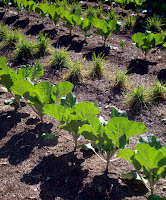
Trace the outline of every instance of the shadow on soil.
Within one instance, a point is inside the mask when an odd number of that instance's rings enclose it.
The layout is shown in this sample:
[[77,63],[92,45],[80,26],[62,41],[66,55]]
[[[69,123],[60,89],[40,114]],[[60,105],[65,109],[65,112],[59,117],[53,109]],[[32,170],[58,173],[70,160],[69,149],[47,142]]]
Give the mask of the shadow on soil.
[[35,35],[39,34],[42,29],[44,29],[44,25],[42,24],[38,24],[36,25],[32,25],[32,26],[26,33],[26,35]]
[[128,70],[127,74],[132,74],[134,73],[142,75],[147,74],[149,69],[149,65],[154,65],[158,64],[154,62],[150,62],[145,59],[141,60],[143,59],[134,59],[132,60],[131,60],[129,65],[127,69]]
[[[8,158],[10,164],[12,165],[16,165],[27,159],[34,148],[35,146],[39,146],[37,147],[40,148],[43,146],[48,145],[48,142],[43,140],[41,133],[42,127],[43,129],[43,124],[37,124],[39,125],[36,125],[35,129],[31,129],[25,130],[25,131],[18,134],[12,136],[10,140],[0,149],[0,158]],[[49,123],[51,124],[44,124],[45,125],[44,127],[48,129],[51,129],[53,125],[53,124]],[[57,143],[57,138],[58,138],[57,136],[54,140],[54,144],[51,145],[55,146]],[[19,116],[18,118],[20,119],[21,117]],[[15,118],[16,119],[17,119],[16,115]],[[46,132],[50,133],[49,131]]]
[[95,53],[97,58],[98,55],[104,56],[102,57],[107,57],[109,53],[110,48],[109,47],[101,46],[102,47],[97,47],[92,49],[89,53],[83,55],[83,57],[85,57],[88,61],[92,60],[92,56],[94,52]]
[[80,40],[78,41],[72,41],[69,48],[68,47],[68,51],[71,51],[72,50],[76,53],[80,53],[82,50],[82,48],[85,42],[86,44],[86,41],[84,40]]
[[36,184],[41,183],[40,187],[41,191],[40,194],[40,198],[43,200],[53,200],[57,197],[64,199],[75,199],[78,195],[79,190],[83,187],[83,180],[88,174],[88,170],[82,170],[81,163],[83,163],[85,159],[78,159],[76,155],[76,152],[72,151],[72,152],[57,157],[53,154],[43,158],[43,159],[29,174],[25,174],[21,180],[23,182],[29,185],[33,185]]
[[29,20],[27,17],[26,19],[20,20],[17,21],[14,25],[14,27],[19,28],[27,28],[25,27],[29,24]]
[[81,163],[85,160],[81,159],[78,159],[75,152],[73,151],[71,152],[57,157],[53,154],[47,157],[44,157],[42,161],[28,174],[26,174],[22,177],[21,181],[29,185],[33,185],[41,183],[40,188],[41,189],[40,194],[40,198],[43,200],[53,200],[59,197],[59,198],[73,200],[73,199],[78,200],[88,200],[86,199],[95,200],[100,200],[109,199],[120,200],[126,197],[141,196],[147,192],[145,186],[141,183],[136,183],[131,180],[124,183],[124,182],[119,179],[113,178],[110,176],[118,176],[115,174],[109,174],[105,173],[99,176],[95,176],[92,182],[83,184],[84,179],[88,176],[88,170],[82,170]]
[[79,37],[75,35],[64,35],[62,36],[57,40],[58,41],[52,44],[55,48],[60,47],[64,47],[62,46],[67,47],[70,45],[71,45],[72,41],[74,37]]
[[28,117],[30,115],[26,113],[21,113],[17,112],[14,110],[15,111],[2,112],[0,115],[0,139],[1,139],[7,135],[7,132],[11,130],[11,129],[17,125],[17,123],[21,122],[21,119],[24,118]]
[[18,15],[14,16],[13,16],[6,18],[5,23],[5,24],[9,25],[13,23],[17,20],[19,19]]
[[57,31],[55,29],[51,29],[49,30],[44,30],[43,33],[45,35],[51,39],[51,40],[55,39],[56,34],[57,36]]
[[159,72],[157,78],[160,80],[158,81],[163,81],[161,82],[166,83],[166,69],[161,69],[163,70],[159,70],[161,71]]
[[141,196],[147,192],[147,191],[144,185],[142,184],[138,185],[134,184],[133,186],[133,181],[131,181],[125,184],[121,180],[122,184],[119,183],[119,179],[112,178],[110,177],[114,175],[110,173],[110,174],[107,175],[107,173],[104,173],[103,175],[97,176],[94,177],[92,182],[86,184],[81,193],[79,193],[79,197],[81,197],[77,199],[86,200],[86,199],[97,200],[102,200],[106,199],[119,200],[126,198],[124,197]]

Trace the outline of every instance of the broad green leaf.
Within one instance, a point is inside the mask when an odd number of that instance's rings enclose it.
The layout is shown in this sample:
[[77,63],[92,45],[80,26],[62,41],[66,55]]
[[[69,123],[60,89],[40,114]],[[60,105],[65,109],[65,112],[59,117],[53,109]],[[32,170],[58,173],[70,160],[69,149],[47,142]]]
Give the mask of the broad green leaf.
[[60,105],[51,104],[47,104],[43,107],[43,111],[44,113],[53,117],[59,121],[61,122],[63,119],[66,112],[65,107],[64,107]]
[[33,89],[30,94],[30,100],[32,99],[36,99],[36,100],[41,102],[41,104],[47,104],[45,103],[51,104],[49,103],[54,103],[54,100],[52,98],[52,93],[54,89],[54,87],[48,82],[42,82],[38,84],[33,87]]
[[162,147],[161,143],[160,142],[156,137],[157,136],[152,135],[148,135],[148,136],[141,137],[139,140],[139,143],[144,144],[142,143],[148,144],[152,147],[155,147],[157,149],[161,149]]
[[61,105],[65,107],[65,108],[70,107],[68,108],[73,108],[75,104],[77,104],[76,96],[71,92],[69,93],[64,97],[61,98]]
[[38,63],[37,62],[36,66],[27,65],[23,66],[19,69],[18,69],[17,73],[20,78],[25,79],[26,77],[30,78],[31,81],[33,81],[37,78],[38,78],[43,75],[44,71],[42,66]]
[[52,97],[54,100],[56,104],[61,98],[62,97],[66,96],[67,94],[67,93],[71,92],[74,86],[73,84],[67,81],[63,82],[61,82],[56,85],[54,91],[54,95]]
[[166,47],[166,41],[163,45],[163,47]]
[[126,118],[122,117],[118,117],[110,120],[105,127],[105,132],[108,138],[112,140],[112,143],[118,147],[118,148],[123,147],[127,144],[128,139],[132,136],[142,133],[146,131],[145,125],[141,123],[138,122],[130,121]]
[[119,153],[118,151],[117,156],[122,158],[131,163],[132,163],[134,155],[135,155],[135,151],[134,150],[126,149],[121,149],[123,150],[119,150]]
[[14,81],[14,82],[10,89],[11,89],[14,94],[17,95],[23,96],[25,93],[30,91],[33,90],[33,86],[34,87],[29,81],[23,80],[18,80]]
[[71,133],[75,133],[75,135],[77,134],[78,136],[78,130],[81,125],[82,127],[82,121],[78,119],[75,115],[70,114],[68,117],[68,119],[67,123],[58,127],[59,129],[63,129],[66,130]]
[[115,118],[116,117],[123,117],[127,118],[127,113],[126,112],[115,107],[115,108],[112,109],[111,115],[111,119]]
[[156,148],[152,147],[147,144],[142,144],[138,143],[136,146],[136,150],[138,151],[135,155],[135,159],[139,162],[142,167],[143,167],[148,171],[150,170],[158,167],[158,162],[163,158],[163,154],[159,151],[161,150],[156,150]]
[[90,114],[91,117],[92,116],[97,115],[95,114],[99,114],[99,110],[97,109],[93,103],[89,102],[83,102],[76,104],[73,108],[74,111],[80,120],[86,120]]

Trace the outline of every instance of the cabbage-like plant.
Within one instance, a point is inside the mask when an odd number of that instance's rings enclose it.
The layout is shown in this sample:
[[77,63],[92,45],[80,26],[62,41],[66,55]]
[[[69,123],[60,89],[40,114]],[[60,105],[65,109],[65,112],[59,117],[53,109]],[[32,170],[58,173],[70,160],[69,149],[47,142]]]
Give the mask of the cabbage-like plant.
[[141,49],[143,54],[145,55],[145,60],[146,58],[146,57],[149,51],[157,45],[163,43],[163,38],[162,34],[156,34],[149,32],[151,31],[146,31],[145,34],[144,34],[140,32],[137,33],[132,36],[132,38],[135,42],[136,43],[136,47],[137,47]]

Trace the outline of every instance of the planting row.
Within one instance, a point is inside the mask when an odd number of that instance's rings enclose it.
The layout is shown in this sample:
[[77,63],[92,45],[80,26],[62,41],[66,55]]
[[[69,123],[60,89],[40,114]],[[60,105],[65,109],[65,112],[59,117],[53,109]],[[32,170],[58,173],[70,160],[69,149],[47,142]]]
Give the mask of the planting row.
[[[63,25],[69,29],[71,35],[71,32],[74,27],[75,26],[79,26],[82,32],[84,33],[85,37],[89,36],[88,33],[92,26],[96,29],[94,33],[99,35],[102,36],[105,45],[106,41],[111,35],[114,31],[117,31],[120,27],[122,22],[118,22],[116,18],[112,17],[105,18],[104,20],[97,18],[91,14],[86,18],[82,18],[81,13],[81,9],[79,8],[74,11],[74,13],[71,13],[68,11],[63,7],[57,7],[54,5],[50,5],[46,3],[39,4],[39,5],[34,2],[35,1],[18,0],[14,0],[14,3],[17,9],[21,10],[23,6],[26,10],[28,14],[32,11],[40,14],[43,19],[45,16],[49,16],[49,18],[53,21],[55,25],[57,24],[58,20],[62,19],[64,23]],[[136,42],[136,46],[141,49],[146,58],[146,56],[150,49],[155,47],[156,45],[161,44],[164,42],[164,35],[162,34],[157,34],[151,33],[147,30],[145,34],[139,33],[133,35],[132,39]],[[142,1],[134,1],[135,4],[139,6],[144,2]],[[165,44],[162,46],[166,46],[166,42]]]
[[[116,108],[112,110],[109,121],[105,121],[99,114],[100,113],[97,107],[97,105],[90,102],[82,102],[78,103],[76,98],[72,92],[73,84],[69,82],[61,82],[56,85],[53,85],[47,82],[34,83],[34,80],[43,74],[43,68],[39,64],[34,67],[28,65],[21,68],[15,73],[13,70],[6,66],[7,58],[0,58],[0,84],[6,87],[1,89],[9,92],[15,99],[20,107],[20,99],[24,97],[27,102],[38,115],[42,124],[44,114],[50,115],[60,122],[62,124],[57,128],[67,130],[72,136],[76,149],[80,135],[83,135],[85,139],[91,140],[91,143],[81,145],[87,149],[92,149],[94,153],[100,157],[106,164],[106,171],[108,171],[108,165],[120,157],[132,163],[136,170],[136,174],[133,172],[126,176],[130,178],[133,177],[142,180],[151,193],[150,199],[156,198],[156,195],[153,194],[157,183],[160,179],[165,177],[166,171],[166,147],[162,147],[161,143],[157,140],[155,136],[148,136],[140,139],[136,146],[136,150],[124,149],[124,148],[129,142],[130,137],[146,132],[147,129],[143,123],[128,120],[127,113]],[[44,134],[43,138],[53,138],[55,134]],[[160,199],[165,199],[163,198],[157,197]]]

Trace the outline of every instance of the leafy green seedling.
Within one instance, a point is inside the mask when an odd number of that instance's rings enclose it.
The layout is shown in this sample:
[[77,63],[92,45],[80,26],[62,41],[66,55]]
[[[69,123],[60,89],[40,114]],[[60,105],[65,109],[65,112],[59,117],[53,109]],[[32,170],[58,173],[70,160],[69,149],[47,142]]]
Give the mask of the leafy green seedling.
[[22,1],[22,3],[24,7],[27,12],[27,13],[29,17],[30,12],[33,10],[33,6],[37,5],[34,3],[36,2],[29,0],[31,1],[23,0]]
[[99,114],[99,112],[95,105],[89,102],[85,102],[77,103],[76,98],[72,93],[68,93],[66,97],[61,99],[61,105],[49,105],[47,104],[44,108],[44,113],[45,113],[53,117],[59,121],[62,125],[58,127],[58,128],[66,130],[72,135],[75,146],[76,149],[78,141],[78,140],[80,136],[79,131],[79,129],[82,125],[87,123],[87,120],[89,116],[93,116],[97,114]]
[[[103,123],[103,119],[101,122],[100,120],[101,118],[97,119],[99,118],[92,116],[88,117],[88,124],[83,125],[79,130],[79,133],[85,137],[85,139],[91,140],[93,144],[88,144],[88,146],[87,147],[93,150],[95,154],[97,154],[101,159],[107,163],[106,168],[106,172],[108,169],[109,163],[117,159],[118,158],[114,158],[117,150],[122,149],[128,144],[129,144],[129,138],[132,136],[142,133],[146,131],[146,128],[144,124],[139,122],[129,121],[125,112],[115,108],[113,108],[113,110],[111,114],[111,119],[107,122]],[[101,156],[96,152],[95,148],[97,148],[101,155]]]
[[125,42],[126,41],[122,40],[119,42],[119,46],[120,46],[122,50],[122,52],[125,46]]
[[54,5],[50,5],[48,11],[49,17],[52,21],[53,19],[54,24],[56,25],[58,21],[60,18],[61,13],[63,13],[64,9],[63,7],[58,7],[57,9]]
[[85,36],[85,38],[88,36],[87,33],[91,28],[91,20],[87,18],[83,18],[85,19],[82,19],[79,25],[80,28],[83,32]]
[[122,158],[133,164],[139,177],[151,193],[152,194],[154,193],[156,186],[160,179],[161,178],[165,178],[166,172],[166,147],[162,147],[161,143],[160,142],[156,137],[157,136],[147,136],[142,138],[141,138],[136,146],[136,150],[127,149],[121,150],[118,152],[117,156]]
[[[1,84],[7,88],[7,90],[11,95],[11,96],[15,98],[16,102],[17,102],[19,107],[21,107],[20,102],[20,100],[23,95],[27,90],[29,87],[30,89],[32,84],[28,81],[24,80],[24,79],[21,74],[16,74],[13,70],[6,65],[7,59],[3,57],[1,57],[0,60],[0,84]],[[20,91],[20,87],[21,85],[22,89]]]
[[44,117],[43,109],[46,104],[55,104],[59,101],[61,97],[65,96],[66,94],[72,90],[73,86],[74,85],[69,82],[61,82],[56,85],[53,85],[48,82],[42,82],[40,83],[35,85],[28,90],[26,91],[28,92],[24,93],[24,97],[32,107],[33,109],[38,115],[42,123],[43,121],[43,115]]
[[108,38],[109,37],[110,37],[112,33],[120,28],[120,24],[118,23],[116,19],[111,20],[109,21],[105,20],[101,20],[97,18],[93,18],[92,20],[92,24],[96,29],[97,27],[97,30],[93,32],[95,33],[102,36],[102,37],[104,41],[104,46],[105,44],[105,43]]
[[140,32],[137,33],[132,36],[132,38],[136,43],[136,47],[140,48],[141,49],[143,54],[145,55],[145,59],[146,59],[147,53],[153,48],[157,45],[163,43],[163,38],[162,34],[155,34],[148,31],[146,31],[145,34],[144,34]]

